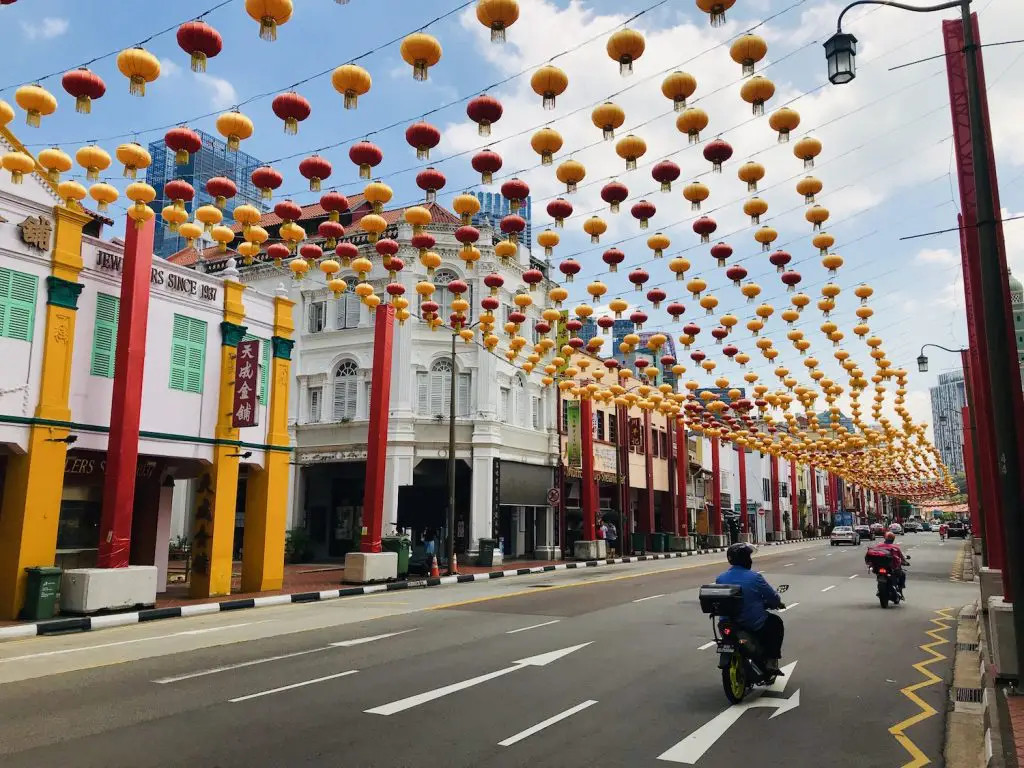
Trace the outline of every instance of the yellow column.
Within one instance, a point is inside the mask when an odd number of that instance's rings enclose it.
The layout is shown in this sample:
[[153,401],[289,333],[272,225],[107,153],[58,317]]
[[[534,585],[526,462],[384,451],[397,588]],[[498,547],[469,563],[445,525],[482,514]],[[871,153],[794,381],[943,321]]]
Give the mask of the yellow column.
[[[193,599],[231,594],[233,544],[239,467],[239,449],[233,445],[216,445],[212,465],[201,474],[197,491],[193,543],[193,558],[189,594]],[[218,440],[239,440],[239,430],[231,425],[234,390],[234,371],[237,346],[247,331],[242,324],[246,312],[241,298],[246,287],[236,281],[224,280],[224,320],[220,326],[222,337],[218,401],[218,414],[215,436]]]
[[[289,451],[267,449],[264,469],[251,468],[247,486],[241,591],[246,592],[265,591],[281,589],[283,584],[285,535],[288,496],[290,456]],[[275,298],[275,313],[272,346],[268,416],[268,446],[284,448],[289,445],[287,429],[287,410],[289,401],[290,363],[293,342],[291,337],[294,330],[292,317],[293,301],[281,296]]]
[[[27,453],[9,457],[0,512],[0,619],[16,619],[24,602],[25,568],[35,566],[53,566],[55,559],[59,516],[69,429],[36,424],[30,427]],[[46,280],[47,294],[46,317],[40,380],[40,397],[34,414],[37,419],[70,422],[69,395],[78,297],[82,289],[78,277],[82,268],[81,245],[83,228],[91,219],[80,211],[58,206],[53,209],[56,223],[51,261],[52,274]]]

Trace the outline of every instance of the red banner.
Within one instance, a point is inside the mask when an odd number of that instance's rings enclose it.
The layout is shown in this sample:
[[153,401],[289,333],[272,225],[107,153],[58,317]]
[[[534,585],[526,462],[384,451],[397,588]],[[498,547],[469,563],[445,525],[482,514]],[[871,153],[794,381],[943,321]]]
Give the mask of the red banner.
[[235,428],[258,426],[258,405],[260,340],[239,341],[235,362],[234,395],[232,413],[232,424]]

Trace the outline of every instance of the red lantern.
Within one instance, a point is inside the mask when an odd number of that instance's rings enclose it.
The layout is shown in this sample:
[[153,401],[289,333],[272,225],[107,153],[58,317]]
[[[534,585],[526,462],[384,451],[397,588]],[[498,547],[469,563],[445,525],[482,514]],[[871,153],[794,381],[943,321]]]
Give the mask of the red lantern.
[[471,120],[478,124],[478,131],[480,136],[489,136],[491,132],[491,125],[499,120],[503,113],[503,107],[497,99],[488,95],[481,95],[470,100],[467,105],[467,114]]
[[699,235],[702,243],[706,243],[710,241],[710,236],[717,228],[717,224],[714,219],[708,216],[701,216],[693,222],[692,227],[695,233]]
[[208,180],[206,184],[206,190],[209,195],[214,198],[214,204],[221,209],[225,207],[227,200],[233,198],[237,193],[237,186],[234,181],[226,177],[218,176]]
[[602,199],[610,205],[610,210],[613,214],[619,212],[621,203],[625,201],[629,195],[629,190],[625,185],[617,181],[611,181],[602,188],[601,193]]
[[435,246],[436,240],[433,235],[425,232],[413,235],[409,242],[413,247],[418,249],[421,256]]
[[535,290],[537,285],[544,281],[544,274],[539,270],[535,269],[531,269],[524,272],[523,277],[524,282],[528,284],[531,291]]
[[395,257],[390,257],[385,265],[389,272],[390,277],[394,280],[397,275],[397,273],[403,270],[405,265],[402,259]]
[[198,152],[202,145],[202,141],[198,133],[184,126],[179,126],[168,131],[165,135],[165,143],[168,148],[175,152],[175,164],[184,165],[188,163],[192,153]]
[[87,68],[84,67],[66,72],[62,79],[62,85],[66,92],[76,98],[76,112],[87,114],[91,112],[91,104],[92,100],[101,98],[106,93],[106,87],[102,78]]
[[571,203],[563,198],[558,198],[548,203],[546,208],[548,215],[552,216],[556,227],[563,227],[565,221],[573,212],[573,207]]
[[467,225],[458,228],[454,234],[456,240],[464,245],[470,245],[477,242],[479,240],[480,234],[479,230],[472,226]]
[[481,183],[488,184],[492,183],[494,174],[501,169],[503,162],[501,156],[489,149],[484,149],[472,157],[471,164],[474,170],[481,174]]
[[176,206],[181,207],[186,203],[191,202],[194,197],[195,191],[191,184],[181,179],[174,179],[165,183],[164,190],[164,195],[166,200],[173,201]]
[[[603,333],[607,334],[609,330],[614,326],[614,318],[604,315],[597,319],[597,325],[602,329]],[[617,361],[611,360],[606,360],[605,363],[606,368],[613,369],[617,366]],[[609,366],[610,362],[614,365]]]
[[309,180],[309,190],[315,192],[320,191],[322,180],[326,179],[332,174],[332,165],[328,160],[318,155],[313,155],[302,160],[299,164],[299,173]]
[[344,237],[346,229],[340,223],[329,220],[321,222],[318,226],[318,235],[325,239],[324,247],[328,249],[332,249],[336,247],[338,240]]
[[392,282],[387,285],[385,289],[389,295],[393,296],[402,296],[405,292],[405,286],[400,283]]
[[481,299],[481,304],[482,308],[489,312],[493,312],[501,306],[500,300],[493,296],[486,296]]
[[742,280],[746,278],[748,273],[746,269],[739,265],[731,265],[726,271],[727,278],[731,280],[735,286],[739,286]]
[[371,142],[365,140],[356,143],[350,148],[349,155],[351,161],[359,167],[360,173],[360,178],[365,179],[371,178],[372,172],[372,168],[378,165],[383,159],[383,153],[381,149]]
[[652,169],[652,176],[654,180],[660,183],[662,192],[670,192],[672,183],[680,177],[681,169],[677,164],[669,160],[662,160],[654,165]]
[[693,323],[688,323],[683,329],[684,334],[690,337],[696,337],[701,331],[701,327]]
[[383,266],[391,271],[398,271],[393,268],[394,258],[397,254],[400,248],[399,243],[392,239],[388,238],[383,238],[378,240],[375,246],[376,251],[382,258],[382,262]]
[[272,109],[276,116],[284,121],[284,132],[288,134],[296,134],[298,130],[298,123],[308,118],[311,113],[311,106],[308,100],[296,92],[291,91],[277,95],[272,102]]
[[615,248],[611,248],[602,253],[602,259],[609,267],[609,272],[617,272],[617,266],[625,260],[625,254],[619,249]]
[[484,283],[490,290],[491,296],[497,296],[500,288],[504,286],[504,278],[499,274],[495,273],[491,273],[484,278]]
[[[543,320],[541,320],[536,323],[534,327],[538,334],[545,334],[550,332],[551,328],[550,324]],[[600,323],[600,319],[598,322]]]
[[410,125],[406,131],[406,140],[417,151],[416,156],[419,160],[429,159],[430,151],[439,144],[441,137],[440,131],[432,125],[424,121],[419,121]]
[[777,267],[777,272],[783,272],[786,266],[791,260],[791,255],[787,252],[781,249],[772,253],[769,258],[770,263]]
[[661,357],[659,361],[664,368],[670,367],[675,364],[676,360],[674,356],[666,354]]
[[739,352],[739,349],[733,345],[727,345],[723,348],[722,352],[725,356],[731,359]]
[[273,243],[267,247],[266,251],[267,255],[273,259],[275,263],[275,266],[280,266],[282,260],[290,256],[290,252],[287,246],[282,243]]
[[514,178],[503,183],[501,187],[501,193],[503,197],[510,201],[510,209],[513,213],[518,210],[531,192],[527,183],[517,178]]
[[330,220],[335,221],[340,221],[340,214],[349,210],[349,202],[345,196],[339,192],[331,191],[322,195],[320,199],[320,205],[329,215]]
[[500,223],[500,230],[509,237],[512,242],[518,242],[519,236],[526,228],[526,220],[519,216],[514,214],[510,214],[503,217]]
[[639,220],[641,229],[647,229],[649,221],[656,213],[656,207],[651,203],[645,200],[641,200],[632,206],[631,211],[631,215],[635,218]]
[[712,329],[711,333],[712,337],[716,339],[716,344],[721,344],[722,340],[727,337],[729,332],[726,328],[720,326]]
[[660,303],[667,298],[665,291],[659,288],[651,288],[646,295],[647,299],[651,302],[653,307],[656,309],[660,308]]
[[201,19],[183,23],[177,30],[177,41],[182,50],[191,55],[191,69],[195,72],[206,72],[207,59],[216,57],[221,51],[223,47],[223,41],[219,32]]
[[703,361],[706,357],[705,353],[699,350],[691,352],[690,356],[693,361],[698,364]]
[[302,216],[302,208],[296,203],[290,200],[285,200],[277,203],[274,207],[274,212],[283,222],[296,221]]
[[[527,317],[521,310],[514,310],[509,313],[509,321],[519,325],[527,321]],[[574,322],[570,320],[566,327],[569,327],[569,323]],[[583,327],[581,323],[579,327]],[[574,329],[579,331],[579,328]]]
[[[649,319],[647,314],[639,309],[630,314],[629,319],[634,325],[636,330],[640,330],[647,321]],[[647,368],[646,364],[639,365],[644,362],[641,358],[636,361],[638,368]]]
[[630,282],[634,283],[637,291],[643,290],[642,289],[643,284],[649,280],[649,275],[644,269],[636,269],[629,273],[628,278]]
[[261,197],[268,200],[272,198],[274,190],[280,187],[283,182],[283,176],[275,169],[269,166],[263,166],[254,170],[251,175],[252,182],[261,192]]
[[305,243],[300,247],[299,252],[304,259],[310,262],[315,262],[323,257],[323,251],[320,246],[312,243]]
[[721,139],[716,138],[705,145],[703,152],[705,159],[712,163],[713,172],[721,173],[723,163],[727,161],[733,155],[733,149],[729,143]]
[[433,319],[437,314],[440,308],[436,302],[428,301],[430,300],[421,302],[421,312],[424,319]]
[[787,287],[787,291],[791,292],[795,290],[795,286],[799,284],[802,278],[799,272],[793,271],[786,271],[781,275],[781,280]]
[[417,186],[426,193],[424,201],[428,204],[435,202],[436,198],[436,192],[444,187],[446,182],[446,178],[444,174],[432,167],[430,167],[417,174],[416,179]]
[[359,251],[357,246],[349,242],[340,242],[335,250],[335,254],[340,260],[343,266],[347,266],[355,259],[359,257]]
[[574,276],[580,272],[581,266],[578,262],[571,258],[567,258],[559,265],[559,269],[566,277],[566,282],[573,282]]
[[715,258],[718,266],[725,266],[727,259],[733,255],[733,249],[729,245],[723,242],[720,242],[710,248],[710,255]]
[[682,303],[674,302],[666,306],[666,310],[673,319],[674,320],[678,320],[685,312],[685,307]]

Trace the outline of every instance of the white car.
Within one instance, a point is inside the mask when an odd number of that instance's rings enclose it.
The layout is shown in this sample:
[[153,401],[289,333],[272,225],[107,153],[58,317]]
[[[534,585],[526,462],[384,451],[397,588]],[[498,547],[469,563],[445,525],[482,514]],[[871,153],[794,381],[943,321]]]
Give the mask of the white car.
[[903,526],[898,523],[892,523],[889,527],[889,531],[895,534],[899,535],[903,535],[904,531]]
[[855,546],[859,545],[860,541],[858,533],[850,526],[838,526],[833,529],[830,542],[831,546],[837,546],[841,544],[847,544]]

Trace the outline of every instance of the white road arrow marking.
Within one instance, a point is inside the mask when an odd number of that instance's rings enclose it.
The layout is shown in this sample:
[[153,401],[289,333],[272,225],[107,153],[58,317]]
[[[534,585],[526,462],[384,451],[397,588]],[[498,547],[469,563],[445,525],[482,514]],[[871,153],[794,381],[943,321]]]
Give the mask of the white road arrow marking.
[[407,630],[372,636],[336,642],[329,644],[333,647],[350,647],[364,644],[405,634],[410,632],[417,631],[417,628]]
[[798,602],[794,602],[787,605],[787,607],[779,610],[778,613],[785,613],[801,604]]
[[[800,705],[799,689],[792,696],[787,699],[767,696],[753,696],[740,704],[730,707],[659,756],[657,760],[693,765],[741,718],[743,713],[754,708],[777,708],[769,720]],[[782,693],[798,662],[794,662],[782,668],[786,675],[780,678],[764,693]]]
[[543,667],[591,644],[585,643],[530,657],[513,662],[512,666],[410,697],[366,710],[366,713],[389,716],[489,681],[530,666]]
[[835,588],[835,585],[831,585],[827,587],[822,589],[821,592],[826,592],[831,590]]
[[705,650],[716,645],[716,641],[713,640],[700,646],[699,646],[698,650]]

